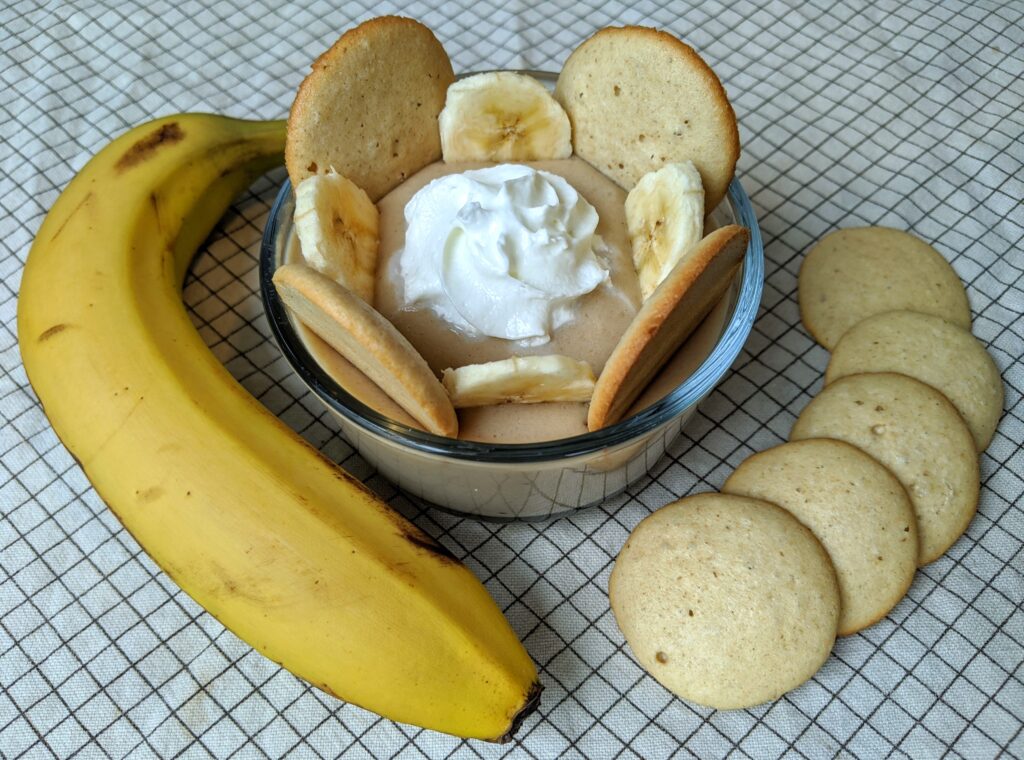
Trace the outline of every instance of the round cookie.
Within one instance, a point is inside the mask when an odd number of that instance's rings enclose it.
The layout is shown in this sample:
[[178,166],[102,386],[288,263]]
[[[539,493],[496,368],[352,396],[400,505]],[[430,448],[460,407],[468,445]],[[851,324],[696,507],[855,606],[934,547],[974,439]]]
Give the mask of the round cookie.
[[690,249],[643,304],[614,348],[597,380],[588,410],[587,425],[591,432],[619,421],[649,383],[723,296],[744,257],[749,239],[749,230],[736,225],[728,225],[712,232]]
[[893,372],[911,376],[942,392],[952,403],[970,428],[978,451],[983,451],[992,439],[1003,408],[1003,385],[999,371],[986,349],[970,332],[935,316],[908,311],[893,311],[867,318],[850,328],[835,346],[825,376],[826,385],[842,377],[855,374]]
[[420,354],[390,322],[353,292],[311,267],[295,263],[279,266],[272,277],[277,294],[295,317],[362,373],[427,430],[438,435],[457,437],[458,419],[446,391]]
[[838,229],[822,238],[805,257],[799,272],[798,295],[801,318],[805,327],[818,343],[831,350],[848,329],[868,316],[894,310],[907,310],[933,314],[969,330],[971,325],[971,315],[967,297],[959,277],[947,261],[933,248],[911,234],[884,227]]
[[924,383],[904,375],[885,373],[853,375],[836,381],[822,390],[801,413],[790,435],[791,440],[826,437],[843,440],[859,448],[887,467],[905,487],[916,514],[920,541],[919,564],[924,565],[941,556],[966,529],[975,512],[980,491],[978,458],[969,429],[945,396]]
[[826,660],[834,642],[839,611],[839,598],[834,571],[828,555],[810,531],[777,505],[713,492],[684,498],[653,513],[635,528],[618,556],[609,581],[609,595],[614,616],[637,660],[657,681],[682,698],[718,709],[742,708],[772,700],[809,679]]
[[369,20],[344,33],[335,44],[313,62],[311,73],[301,83],[289,115],[285,155],[286,165],[293,187],[307,177],[332,167],[360,187],[375,201],[417,171],[442,156],[437,118],[444,105],[447,89],[454,79],[451,63],[441,44],[427,27],[409,18],[385,16]]
[[724,197],[739,155],[739,139],[735,115],[719,79],[694,50],[670,34],[648,28],[631,26],[602,29],[575,49],[565,63],[556,84],[555,95],[570,117],[574,152],[628,190],[646,173],[670,163],[692,160],[701,174],[706,196],[706,208],[710,213]]
[[904,596],[912,581],[917,566],[918,540],[914,512],[903,486],[886,468],[858,449],[841,441],[818,439],[784,444],[749,457],[736,469],[723,486],[723,492],[771,501],[786,509],[813,532],[827,550],[835,567],[841,600],[839,635],[850,635],[878,621]]

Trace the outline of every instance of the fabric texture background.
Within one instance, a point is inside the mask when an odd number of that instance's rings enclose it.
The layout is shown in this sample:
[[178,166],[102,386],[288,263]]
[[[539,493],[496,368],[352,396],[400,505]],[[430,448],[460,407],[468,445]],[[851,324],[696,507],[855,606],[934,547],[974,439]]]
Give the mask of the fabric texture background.
[[[0,756],[14,757],[565,757],[941,757],[1024,756],[1024,559],[1024,404],[1024,212],[1024,6],[1019,2],[701,2],[535,4],[522,2],[375,3],[177,2],[17,2],[0,8],[0,567]],[[184,291],[195,325],[229,370],[270,409],[461,557],[487,586],[536,661],[546,688],[542,707],[511,745],[491,746],[395,724],[319,692],[252,651],[181,592],[122,529],[57,439],[27,382],[16,343],[16,295],[32,236],[62,187],[111,137],[144,120],[179,111],[210,111],[248,118],[283,118],[311,60],[353,23],[390,11],[419,18],[437,33],[459,72],[495,68],[558,69],[572,49],[599,27],[632,22],[669,29],[699,50],[721,77],[740,121],[742,150],[737,173],[752,199],[767,246],[763,305],[744,353],[650,475],[604,505],[555,522],[497,525],[442,514],[400,494],[354,454],[329,417],[289,370],[270,338],[257,293],[256,258],[261,231],[284,171],[268,174],[233,207],[196,262]],[[633,526],[650,512],[685,494],[717,489],[744,457],[784,441],[797,414],[820,387],[828,356],[800,327],[795,276],[810,244],[836,227],[878,224],[909,230],[938,248],[967,285],[977,337],[986,344],[1004,376],[1006,413],[981,463],[983,483],[978,516],[946,556],[920,570],[907,596],[879,624],[837,643],[834,654],[812,680],[772,704],[718,713],[675,699],[634,663],[609,611],[606,590],[613,559]]]

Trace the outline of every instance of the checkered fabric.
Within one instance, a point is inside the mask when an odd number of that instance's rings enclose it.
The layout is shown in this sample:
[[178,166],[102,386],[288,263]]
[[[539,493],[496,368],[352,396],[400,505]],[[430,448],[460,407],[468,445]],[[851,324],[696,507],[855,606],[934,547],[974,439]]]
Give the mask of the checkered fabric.
[[[1024,579],[1022,575],[1024,441],[1024,212],[1024,4],[1018,1],[965,3],[708,0],[542,4],[459,0],[450,3],[200,2],[79,0],[74,3],[6,2],[0,10],[0,566],[0,756],[13,757],[565,757],[961,757],[1024,756]],[[256,255],[263,225],[283,171],[270,173],[234,206],[197,261],[184,291],[195,324],[218,358],[266,406],[457,554],[484,582],[537,662],[546,689],[541,709],[525,723],[516,743],[499,747],[399,725],[319,692],[251,650],[180,591],[123,530],[55,436],[26,380],[16,343],[16,293],[32,237],[62,186],[111,137],[146,119],[178,111],[211,111],[251,118],[282,118],[311,60],[353,23],[389,11],[420,18],[437,33],[460,71],[495,68],[558,69],[571,50],[597,27],[633,22],[669,29],[700,50],[723,80],[740,121],[743,152],[737,171],[756,209],[767,246],[764,302],[744,353],[651,474],[608,503],[555,522],[496,525],[439,513],[399,493],[355,455],[327,414],[292,375],[271,340],[257,293]],[[685,494],[717,489],[744,457],[784,441],[797,414],[820,387],[828,353],[813,343],[799,323],[795,283],[801,258],[812,243],[835,227],[874,224],[905,228],[931,243],[950,260],[968,288],[976,335],[987,345],[1006,382],[1005,416],[982,462],[980,512],[947,555],[920,571],[906,598],[881,622],[840,642],[818,675],[778,701],[748,710],[714,712],[674,698],[636,665],[616,626],[605,595],[610,568],[629,531],[651,511]]]

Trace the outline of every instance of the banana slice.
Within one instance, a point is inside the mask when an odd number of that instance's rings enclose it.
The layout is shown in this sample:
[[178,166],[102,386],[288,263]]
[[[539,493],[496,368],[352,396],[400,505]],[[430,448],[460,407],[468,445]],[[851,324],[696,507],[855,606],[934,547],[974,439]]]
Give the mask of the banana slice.
[[311,176],[300,182],[296,189],[294,224],[301,246],[303,257],[308,265],[347,288],[372,306],[379,241],[379,212],[366,193],[347,178],[335,172],[332,167],[327,173]]
[[568,117],[563,108],[540,82],[529,76],[508,72],[487,72],[462,79],[449,86],[444,108],[438,117],[444,162],[455,162],[481,160],[502,162],[569,158],[572,154],[571,129]]
[[455,408],[464,408],[506,403],[536,403],[562,401],[586,402],[590,400],[595,383],[594,373],[586,362],[562,355],[512,357],[508,359],[444,370],[442,382]]
[[639,279],[642,296],[646,300],[674,267],[696,243],[703,238],[704,191],[700,175],[692,161],[668,164],[658,170],[645,174],[628,194],[625,202],[626,222],[632,245],[633,259]]

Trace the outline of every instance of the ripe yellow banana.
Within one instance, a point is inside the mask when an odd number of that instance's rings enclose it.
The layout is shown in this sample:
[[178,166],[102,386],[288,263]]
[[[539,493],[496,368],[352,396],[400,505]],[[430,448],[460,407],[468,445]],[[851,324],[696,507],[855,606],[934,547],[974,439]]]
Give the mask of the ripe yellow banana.
[[482,584],[450,554],[305,443],[235,382],[204,344],[182,306],[180,287],[191,256],[238,192],[282,158],[284,122],[246,122],[205,114],[170,116],[129,131],[96,155],[61,194],[40,228],[26,264],[18,306],[19,342],[27,373],[55,429],[104,500],[156,562],[193,598],[257,650],[326,691],[390,718],[466,737],[507,739],[537,702],[539,687],[534,666]]

